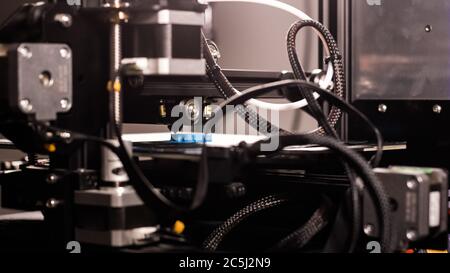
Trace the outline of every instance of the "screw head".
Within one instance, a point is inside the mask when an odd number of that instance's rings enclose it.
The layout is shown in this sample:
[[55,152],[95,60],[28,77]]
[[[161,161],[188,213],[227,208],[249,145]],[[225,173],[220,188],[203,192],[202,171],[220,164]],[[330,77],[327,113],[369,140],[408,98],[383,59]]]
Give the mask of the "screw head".
[[407,188],[410,190],[416,190],[418,186],[418,185],[417,181],[415,181],[411,180],[407,182]]
[[47,178],[47,183],[50,184],[56,184],[56,183],[58,180],[58,176],[54,174],[50,174]]
[[442,110],[442,107],[439,105],[434,105],[433,108],[433,112],[437,114],[441,114]]
[[23,58],[27,59],[31,59],[33,55],[32,52],[29,47],[25,46],[21,46],[18,48],[18,52]]
[[28,99],[22,99],[21,101],[20,99],[19,105],[22,111],[26,113],[29,113],[33,111],[33,105],[32,105],[30,100]]
[[408,230],[406,234],[407,239],[411,241],[416,241],[418,237],[418,235],[416,231],[414,230]]
[[432,32],[433,28],[431,25],[426,25],[425,27],[425,31],[428,33]]
[[59,23],[64,27],[67,28],[71,27],[73,23],[73,19],[71,15],[69,14],[56,14],[54,18],[55,21]]
[[59,132],[59,137],[61,137],[63,139],[70,139],[71,137],[71,133],[67,132],[61,132],[60,134]]
[[363,227],[365,228],[363,229],[365,234],[368,236],[373,236],[375,231],[375,227],[371,224],[367,224]]
[[69,100],[66,98],[60,100],[60,105],[63,110],[65,110],[69,109],[71,105]]
[[388,109],[387,105],[383,104],[380,104],[378,107],[378,111],[381,113],[386,113]]
[[52,209],[56,208],[60,203],[59,201],[53,198],[52,198],[48,200],[47,199],[46,206],[47,208]]
[[68,48],[64,47],[60,49],[60,54],[62,58],[66,59],[70,59],[71,55],[71,51]]

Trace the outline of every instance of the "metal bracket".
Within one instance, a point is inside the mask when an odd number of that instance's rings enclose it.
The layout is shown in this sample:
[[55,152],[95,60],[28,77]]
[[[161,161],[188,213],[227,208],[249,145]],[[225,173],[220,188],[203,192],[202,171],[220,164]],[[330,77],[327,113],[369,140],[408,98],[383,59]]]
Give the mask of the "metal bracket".
[[73,90],[72,81],[72,52],[68,45],[60,44],[41,44],[25,43],[9,45],[7,50],[9,77],[9,102],[11,107],[25,114],[34,114],[37,120],[47,121],[56,119],[58,113],[65,113],[71,110]]

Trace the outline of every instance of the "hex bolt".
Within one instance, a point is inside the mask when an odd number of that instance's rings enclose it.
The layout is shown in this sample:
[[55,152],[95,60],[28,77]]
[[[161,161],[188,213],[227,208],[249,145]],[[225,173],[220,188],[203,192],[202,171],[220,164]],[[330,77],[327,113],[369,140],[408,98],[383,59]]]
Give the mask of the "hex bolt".
[[388,109],[387,105],[383,104],[380,104],[378,107],[378,111],[381,113],[386,113]]
[[418,239],[418,235],[416,231],[414,230],[408,230],[406,234],[407,239],[411,241],[416,241]]
[[66,139],[66,140],[71,138],[72,136],[70,132],[62,132],[58,134],[60,138],[65,139]]
[[62,58],[66,59],[70,59],[71,55],[71,51],[68,48],[64,47],[60,49],[60,54]]
[[47,208],[52,209],[56,208],[57,207],[62,203],[54,198],[50,198],[52,199],[47,200],[46,205]]
[[417,181],[415,181],[411,180],[407,182],[407,187],[408,189],[413,191],[417,189],[418,185]]
[[434,105],[433,108],[433,112],[437,114],[441,114],[442,112],[442,107],[439,105]]
[[363,229],[365,234],[368,236],[373,236],[375,231],[375,227],[371,224],[367,224],[363,227],[365,228]]
[[47,180],[46,178],[47,183],[52,185],[57,183],[58,179],[58,176],[54,174],[50,174],[49,176],[48,174]]
[[18,52],[23,58],[30,59],[31,59],[33,55],[32,52],[29,47],[25,46],[21,46],[18,48]]
[[433,28],[432,25],[426,25],[425,27],[425,31],[428,33],[432,32]]
[[54,137],[54,136],[53,132],[48,131],[47,133],[46,131],[46,138],[50,139]]
[[61,99],[60,101],[60,105],[63,110],[66,110],[70,108],[70,102],[66,97],[65,99]]
[[32,105],[30,100],[28,99],[24,99],[20,100],[20,101],[19,105],[23,112],[28,113],[32,112],[33,110],[33,105]]
[[68,28],[72,26],[73,24],[73,19],[71,15],[69,14],[56,14],[54,18],[54,21],[60,23],[62,27]]

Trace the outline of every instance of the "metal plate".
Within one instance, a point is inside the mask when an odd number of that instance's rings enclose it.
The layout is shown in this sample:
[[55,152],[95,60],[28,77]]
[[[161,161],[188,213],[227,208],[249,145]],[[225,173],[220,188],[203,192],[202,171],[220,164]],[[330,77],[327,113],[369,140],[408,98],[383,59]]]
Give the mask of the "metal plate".
[[75,203],[79,205],[87,205],[104,207],[121,208],[137,206],[143,205],[143,203],[136,193],[132,187],[119,187],[115,188],[111,187],[100,190],[75,191]]
[[157,227],[143,227],[139,228],[130,230],[119,230],[103,231],[93,230],[75,229],[75,236],[78,241],[85,243],[91,244],[108,246],[115,247],[123,247],[137,245],[142,245],[151,242],[159,238],[154,234],[158,231]]
[[19,44],[14,49],[16,54],[11,54],[14,59],[17,63],[17,72],[16,76],[17,84],[12,85],[14,90],[10,90],[10,95],[12,104],[17,106],[20,111],[26,114],[35,114],[38,120],[52,120],[56,119],[58,113],[64,113],[70,111],[72,104],[72,51],[67,45],[59,44]]
[[429,0],[425,1],[411,0],[372,0],[368,1],[352,0],[351,5],[351,25],[352,33],[351,38],[352,96],[354,100],[450,100],[450,0]]

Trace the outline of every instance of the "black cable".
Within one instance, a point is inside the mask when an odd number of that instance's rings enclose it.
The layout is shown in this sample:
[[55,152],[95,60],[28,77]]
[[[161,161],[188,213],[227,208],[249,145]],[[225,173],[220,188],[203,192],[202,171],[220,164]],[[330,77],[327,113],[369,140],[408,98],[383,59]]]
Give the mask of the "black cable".
[[[197,179],[197,184],[192,203],[189,207],[181,207],[169,201],[164,195],[160,193],[157,197],[163,197],[165,198],[158,198],[166,205],[176,210],[183,211],[194,210],[201,206],[206,197],[207,193],[209,180],[207,151],[206,145],[202,151],[201,157],[199,165],[199,171]],[[132,175],[134,178],[133,180],[130,176],[130,183],[135,187],[140,189],[142,195],[148,194],[148,189],[155,188],[152,184],[146,177],[141,170],[128,153],[121,134],[119,125],[115,124],[115,128],[118,140],[120,144],[119,149],[122,154],[126,155],[122,160],[121,158],[123,164],[128,163],[129,169],[125,168],[126,172],[131,171]]]
[[[302,87],[309,92],[315,92],[317,93],[331,104],[350,114],[352,114],[359,118],[373,131],[377,144],[377,150],[373,161],[373,165],[378,166],[383,154],[383,137],[378,129],[365,115],[352,105],[341,98],[315,85],[308,82],[296,80],[285,80],[283,81],[275,82],[262,85],[251,88],[241,93],[241,95],[236,95],[227,101],[221,104],[220,109],[222,111],[226,111],[226,105],[237,105],[242,104],[249,100],[281,88],[295,86]],[[292,92],[292,89],[287,89],[287,92]]]
[[[206,37],[202,33],[202,42],[203,54],[206,61],[206,65],[208,77],[213,83],[224,99],[228,99],[237,94],[234,87],[225,75],[220,67],[214,58],[210,50],[208,41]],[[259,132],[264,134],[265,133],[270,135],[274,133],[287,134],[291,134],[291,133],[276,126],[271,123],[265,119],[259,116],[257,113],[247,106],[237,108],[237,112],[245,121],[247,123]]]
[[[287,45],[289,60],[296,78],[300,80],[307,80],[304,70],[299,60],[296,45],[296,39],[300,30],[306,27],[313,27],[321,36],[321,40],[327,48],[330,53],[330,59],[333,63],[334,77],[334,86],[333,90],[336,95],[342,98],[344,98],[346,90],[345,83],[345,73],[343,67],[342,58],[336,42],[333,36],[326,27],[316,21],[310,20],[297,21],[292,25],[288,33],[287,40]],[[328,118],[323,118],[321,112],[323,112],[318,102],[312,94],[300,88],[301,93],[308,103],[308,106],[313,115],[320,121],[321,128],[317,129],[315,132],[323,135],[326,133],[331,134],[332,132],[337,135],[333,128],[335,127],[340,119],[342,114],[340,108],[332,107]]]
[[301,227],[280,241],[273,249],[277,251],[281,251],[296,250],[300,249],[307,245],[314,237],[328,225],[330,219],[331,213],[331,206],[329,200],[324,198],[319,208],[315,211],[310,219]]
[[[43,138],[49,141],[59,142],[64,144],[68,144],[74,141],[95,143],[112,151],[120,160],[129,177],[129,181],[136,191],[138,195],[148,208],[153,209],[158,206],[162,206],[163,208],[179,212],[195,210],[201,205],[206,197],[208,187],[209,179],[207,161],[207,149],[203,149],[200,162],[198,178],[192,203],[188,206],[181,206],[173,202],[166,197],[149,181],[135,161],[131,157],[125,147],[121,134],[118,133],[119,147],[101,138],[87,135],[57,128],[38,123],[35,129],[41,133]],[[58,136],[64,135],[67,136],[68,133],[71,136],[62,138]],[[120,130],[118,126],[115,126],[116,130]],[[51,132],[51,134],[46,133]]]
[[[344,97],[345,89],[345,80],[343,66],[339,57],[340,53],[337,44],[328,29],[318,22],[309,20],[295,22],[290,29],[288,34],[287,41],[288,55],[294,74],[297,79],[306,81],[307,78],[297,54],[296,47],[296,38],[300,30],[306,27],[312,27],[322,35],[322,41],[332,56],[333,67],[335,71],[335,88],[337,96]],[[326,134],[339,140],[339,136],[334,128],[339,120],[342,114],[340,109],[333,107],[328,118],[323,111],[319,103],[315,98],[312,92],[300,88],[301,95],[305,98],[308,103],[308,107],[313,117],[318,121],[320,128],[314,132],[322,135]],[[352,169],[344,161],[343,166],[351,184],[352,198],[352,233],[348,250],[349,252],[353,252],[356,247],[357,242],[359,238],[361,223],[360,198],[359,190],[355,175]]]
[[[332,35],[324,26],[317,22],[313,21],[302,21],[294,24],[289,31],[287,44],[289,57],[294,73],[297,79],[306,80],[306,76],[296,53],[296,37],[301,28],[308,26],[312,26],[322,34],[326,38],[322,39],[324,43],[328,48],[331,54],[333,63],[333,67],[336,71],[335,81],[337,81],[336,86],[337,95],[343,97],[345,89],[345,80],[342,62],[340,58],[339,48]],[[328,120],[323,112],[318,102],[311,93],[306,91],[301,88],[300,90],[303,97],[307,100],[310,111],[318,121],[321,127],[315,132],[322,134],[327,133],[337,138],[339,137],[334,128],[341,116],[340,110],[334,107],[331,111]],[[224,75],[210,52],[208,42],[203,35],[203,40],[204,54],[207,61],[207,70],[211,80],[214,82],[218,90],[222,92],[224,99],[235,94],[234,88]],[[350,168],[344,164],[347,173],[352,186],[353,220],[354,224],[352,225],[354,230],[349,248],[351,253],[356,245],[360,229],[359,192],[355,176]],[[242,112],[242,108],[237,109],[238,113]],[[244,118],[248,123],[248,114]]]
[[[359,234],[360,228],[361,222],[360,224],[361,213],[359,208],[360,204],[359,200],[360,198],[359,188],[356,179],[356,177],[351,169],[348,165],[344,163],[345,168],[352,186],[352,198],[353,226],[353,231],[352,236],[350,242],[349,251],[352,252],[356,246]],[[376,127],[361,113],[355,108],[341,99],[334,95],[329,93],[324,90],[321,90],[321,95],[332,101],[339,106],[344,108],[348,108],[347,111],[348,112],[356,113],[361,118],[369,125],[374,132],[377,137],[378,149],[377,154],[375,158],[378,162],[382,155],[382,139],[381,135]],[[270,90],[270,85],[278,86],[285,84],[294,84],[294,81],[285,81],[284,83],[280,82],[254,88],[243,93],[251,93],[255,90],[261,89],[262,90],[269,88],[266,90]],[[302,87],[312,88],[308,90],[311,92],[318,91],[319,88],[308,83],[302,82],[304,84]],[[334,134],[328,130],[329,135],[330,134],[336,138],[338,138],[337,134]],[[322,121],[323,123],[325,118],[323,112],[319,111],[319,117],[321,114],[324,118]],[[253,93],[251,97],[260,96],[257,94]],[[227,101],[227,103],[235,104],[236,102]],[[246,101],[243,97],[241,101]],[[308,89],[303,88],[306,92]],[[254,92],[259,93],[259,90]]]
[[236,213],[225,221],[225,222],[212,232],[210,236],[204,241],[203,246],[204,249],[210,252],[216,251],[223,240],[234,228],[247,219],[252,216],[259,212],[269,209],[273,208],[278,207],[284,204],[289,200],[284,197],[280,196],[268,196],[252,203]]
[[279,141],[279,146],[276,151],[268,152],[262,151],[261,146],[266,141],[262,141],[249,146],[248,147],[249,156],[254,156],[254,157],[265,154],[273,154],[287,147],[297,145],[307,145],[314,144],[326,147],[332,150],[338,154],[354,168],[365,183],[369,192],[374,198],[376,205],[377,215],[378,219],[381,224],[381,237],[380,239],[383,252],[387,252],[388,253],[393,251],[393,247],[391,235],[391,224],[389,199],[381,182],[367,163],[359,154],[345,146],[344,144],[330,137],[315,135],[294,135],[292,136],[280,136]]

